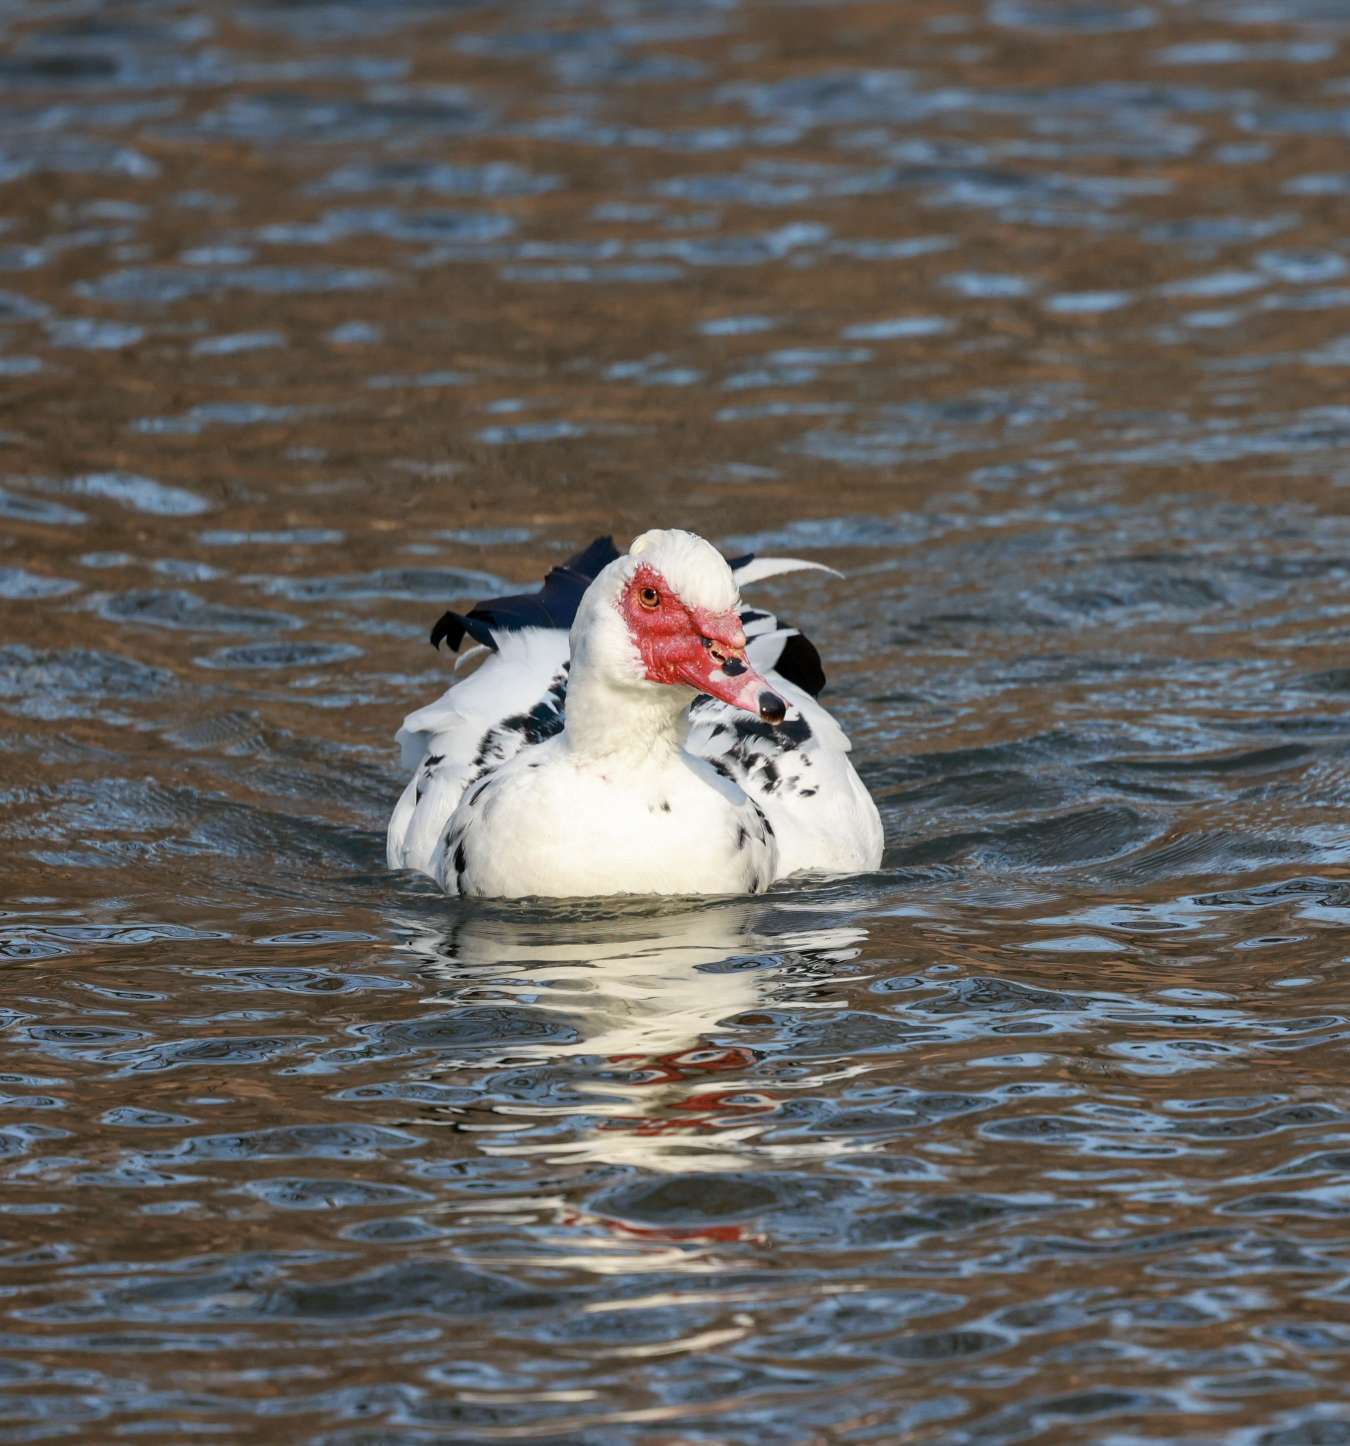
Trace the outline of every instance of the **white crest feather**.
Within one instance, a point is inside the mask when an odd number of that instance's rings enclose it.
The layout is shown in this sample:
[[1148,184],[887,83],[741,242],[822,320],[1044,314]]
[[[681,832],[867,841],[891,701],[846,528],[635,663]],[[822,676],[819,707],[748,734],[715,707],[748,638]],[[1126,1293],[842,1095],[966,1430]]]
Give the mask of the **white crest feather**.
[[835,577],[844,577],[841,572],[822,563],[798,558],[774,558],[767,557],[753,559],[735,569],[735,575],[739,585],[744,586],[771,577],[804,570],[818,570]]

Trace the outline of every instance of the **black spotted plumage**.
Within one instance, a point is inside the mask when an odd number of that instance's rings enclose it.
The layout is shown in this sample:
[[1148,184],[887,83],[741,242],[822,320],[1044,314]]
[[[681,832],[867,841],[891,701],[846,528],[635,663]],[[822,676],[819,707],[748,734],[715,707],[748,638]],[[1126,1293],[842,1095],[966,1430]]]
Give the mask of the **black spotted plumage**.
[[[725,715],[709,727],[709,738],[730,740],[721,746],[721,757],[710,762],[756,798],[771,799],[781,795],[813,796],[815,789],[807,790],[804,785],[805,774],[815,763],[807,746],[813,738],[812,728],[804,715],[790,718],[775,726],[740,712],[734,712],[715,700],[707,699],[707,711]],[[693,708],[695,718],[704,710],[700,699]]]
[[798,748],[809,741],[812,735],[809,722],[802,716],[785,720],[777,725],[770,725],[748,715],[737,714],[732,721],[732,730],[737,740],[730,751],[734,751],[739,745],[754,741],[773,743],[785,751]]
[[564,664],[551,681],[543,698],[528,711],[505,718],[484,735],[472,764],[468,787],[524,747],[539,743],[563,730],[568,666]]

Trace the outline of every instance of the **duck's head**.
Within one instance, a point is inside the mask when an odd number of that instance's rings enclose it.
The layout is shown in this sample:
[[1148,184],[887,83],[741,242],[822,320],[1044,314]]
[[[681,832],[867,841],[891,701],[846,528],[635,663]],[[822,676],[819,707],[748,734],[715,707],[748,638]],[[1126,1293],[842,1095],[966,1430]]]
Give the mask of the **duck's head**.
[[603,569],[584,597],[571,634],[574,659],[584,654],[595,659],[613,683],[643,688],[658,684],[709,695],[776,725],[786,716],[786,703],[748,661],[737,586],[730,565],[710,543],[690,531],[650,530],[635,539],[628,553]]

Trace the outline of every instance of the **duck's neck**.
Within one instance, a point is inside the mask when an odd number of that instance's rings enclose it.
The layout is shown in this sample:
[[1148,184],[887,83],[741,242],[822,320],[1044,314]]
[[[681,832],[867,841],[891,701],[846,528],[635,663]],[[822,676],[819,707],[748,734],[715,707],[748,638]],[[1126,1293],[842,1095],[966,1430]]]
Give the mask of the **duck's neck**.
[[564,739],[572,755],[588,761],[610,761],[629,766],[655,763],[682,750],[689,730],[687,711],[691,693],[680,687],[646,683],[620,683],[583,647],[574,652],[566,697]]

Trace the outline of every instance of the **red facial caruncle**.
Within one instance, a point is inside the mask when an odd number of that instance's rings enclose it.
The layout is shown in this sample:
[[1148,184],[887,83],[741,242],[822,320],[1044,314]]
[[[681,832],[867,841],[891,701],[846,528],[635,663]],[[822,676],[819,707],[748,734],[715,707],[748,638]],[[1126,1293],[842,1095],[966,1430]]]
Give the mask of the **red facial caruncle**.
[[781,723],[786,714],[786,704],[750,665],[746,655],[746,640],[741,620],[734,609],[719,613],[686,605],[653,567],[641,563],[618,601],[642,660],[646,679],[656,683],[685,685],[754,714],[770,724]]

